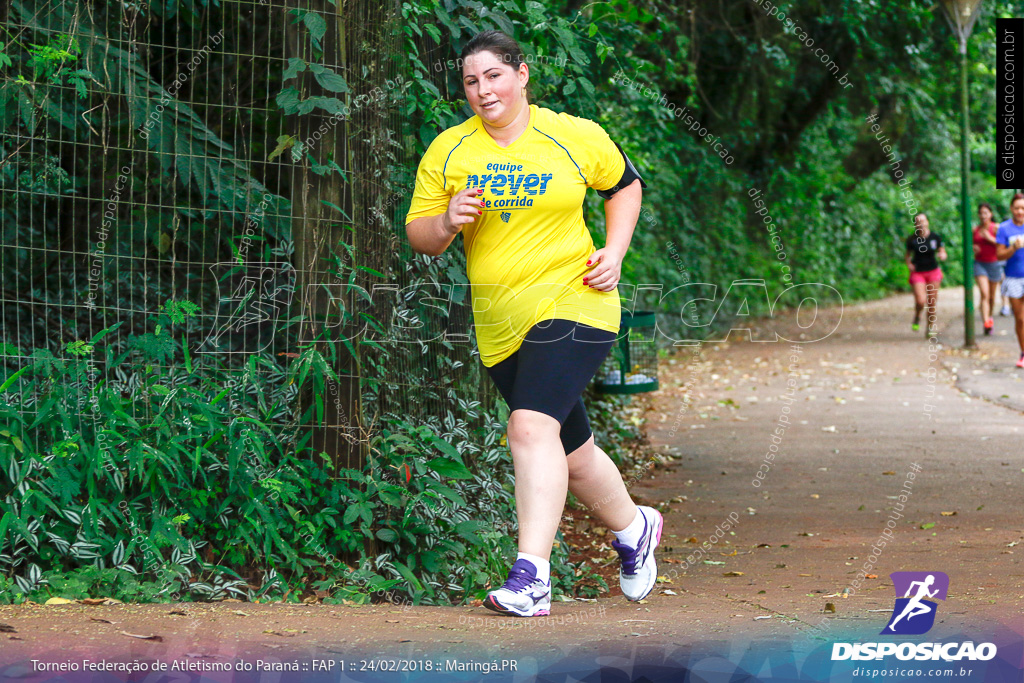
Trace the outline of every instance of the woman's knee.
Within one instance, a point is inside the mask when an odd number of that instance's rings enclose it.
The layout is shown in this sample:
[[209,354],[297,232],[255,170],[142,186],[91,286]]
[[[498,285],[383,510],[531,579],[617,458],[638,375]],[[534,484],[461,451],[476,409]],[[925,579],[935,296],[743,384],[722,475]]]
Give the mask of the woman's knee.
[[526,441],[532,438],[553,434],[557,436],[560,426],[557,420],[553,417],[541,412],[527,409],[515,409],[510,415],[507,428],[509,441]]

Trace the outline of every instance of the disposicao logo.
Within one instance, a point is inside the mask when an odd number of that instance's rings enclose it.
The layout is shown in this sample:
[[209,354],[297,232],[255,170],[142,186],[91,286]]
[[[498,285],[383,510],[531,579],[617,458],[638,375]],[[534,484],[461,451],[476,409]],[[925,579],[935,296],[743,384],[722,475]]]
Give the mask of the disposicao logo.
[[892,616],[888,624],[880,633],[885,634],[919,635],[931,630],[939,604],[928,598],[946,599],[949,585],[949,576],[942,572],[895,572],[890,574],[897,596]]
[[[919,635],[928,632],[934,624],[938,606],[934,599],[945,600],[948,594],[949,578],[944,572],[933,571],[929,572],[895,572],[890,574],[896,594],[895,604],[891,617],[880,635]],[[998,648],[992,643],[983,643],[976,645],[970,641],[961,643],[953,642],[896,643],[892,642],[869,643],[834,643],[831,660],[879,660],[894,654],[898,660],[932,660],[957,661],[961,660],[986,661],[995,657]]]

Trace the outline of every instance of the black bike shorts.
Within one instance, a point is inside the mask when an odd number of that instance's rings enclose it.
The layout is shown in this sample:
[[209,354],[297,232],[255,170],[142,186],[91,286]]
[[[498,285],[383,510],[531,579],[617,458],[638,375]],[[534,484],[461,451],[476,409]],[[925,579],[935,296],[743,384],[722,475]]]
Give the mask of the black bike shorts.
[[559,319],[549,319],[537,323],[527,332],[519,348],[509,357],[493,366],[485,368],[509,406],[510,412],[519,409],[534,410],[554,417],[561,425],[560,438],[566,454],[570,454],[588,441],[592,433],[582,398],[582,393],[601,365],[617,339],[616,333],[600,329],[574,321]]

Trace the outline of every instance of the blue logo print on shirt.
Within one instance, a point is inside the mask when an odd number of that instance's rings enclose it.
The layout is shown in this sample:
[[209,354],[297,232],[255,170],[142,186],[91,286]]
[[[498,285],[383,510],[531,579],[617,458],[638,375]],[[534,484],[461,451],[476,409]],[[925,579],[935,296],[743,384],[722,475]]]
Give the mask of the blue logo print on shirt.
[[[466,188],[480,188],[485,189],[498,198],[493,200],[487,200],[487,206],[491,208],[513,207],[517,208],[530,207],[533,203],[532,197],[546,194],[547,185],[554,176],[550,173],[539,174],[535,173],[504,173],[471,174],[467,176]],[[515,165],[514,170],[521,170],[521,165]],[[489,168],[496,165],[488,164]]]

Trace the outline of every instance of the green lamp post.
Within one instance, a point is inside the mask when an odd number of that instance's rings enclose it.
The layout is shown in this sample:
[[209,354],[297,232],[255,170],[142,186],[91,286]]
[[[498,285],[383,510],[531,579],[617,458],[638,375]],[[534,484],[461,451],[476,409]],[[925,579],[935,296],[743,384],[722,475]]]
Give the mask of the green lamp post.
[[973,241],[972,237],[968,186],[969,180],[968,129],[968,105],[967,42],[979,13],[982,0],[940,0],[941,6],[954,34],[958,37],[961,59],[961,205],[963,240],[963,262],[965,305],[964,311],[965,323],[965,347],[975,347],[973,284]]

